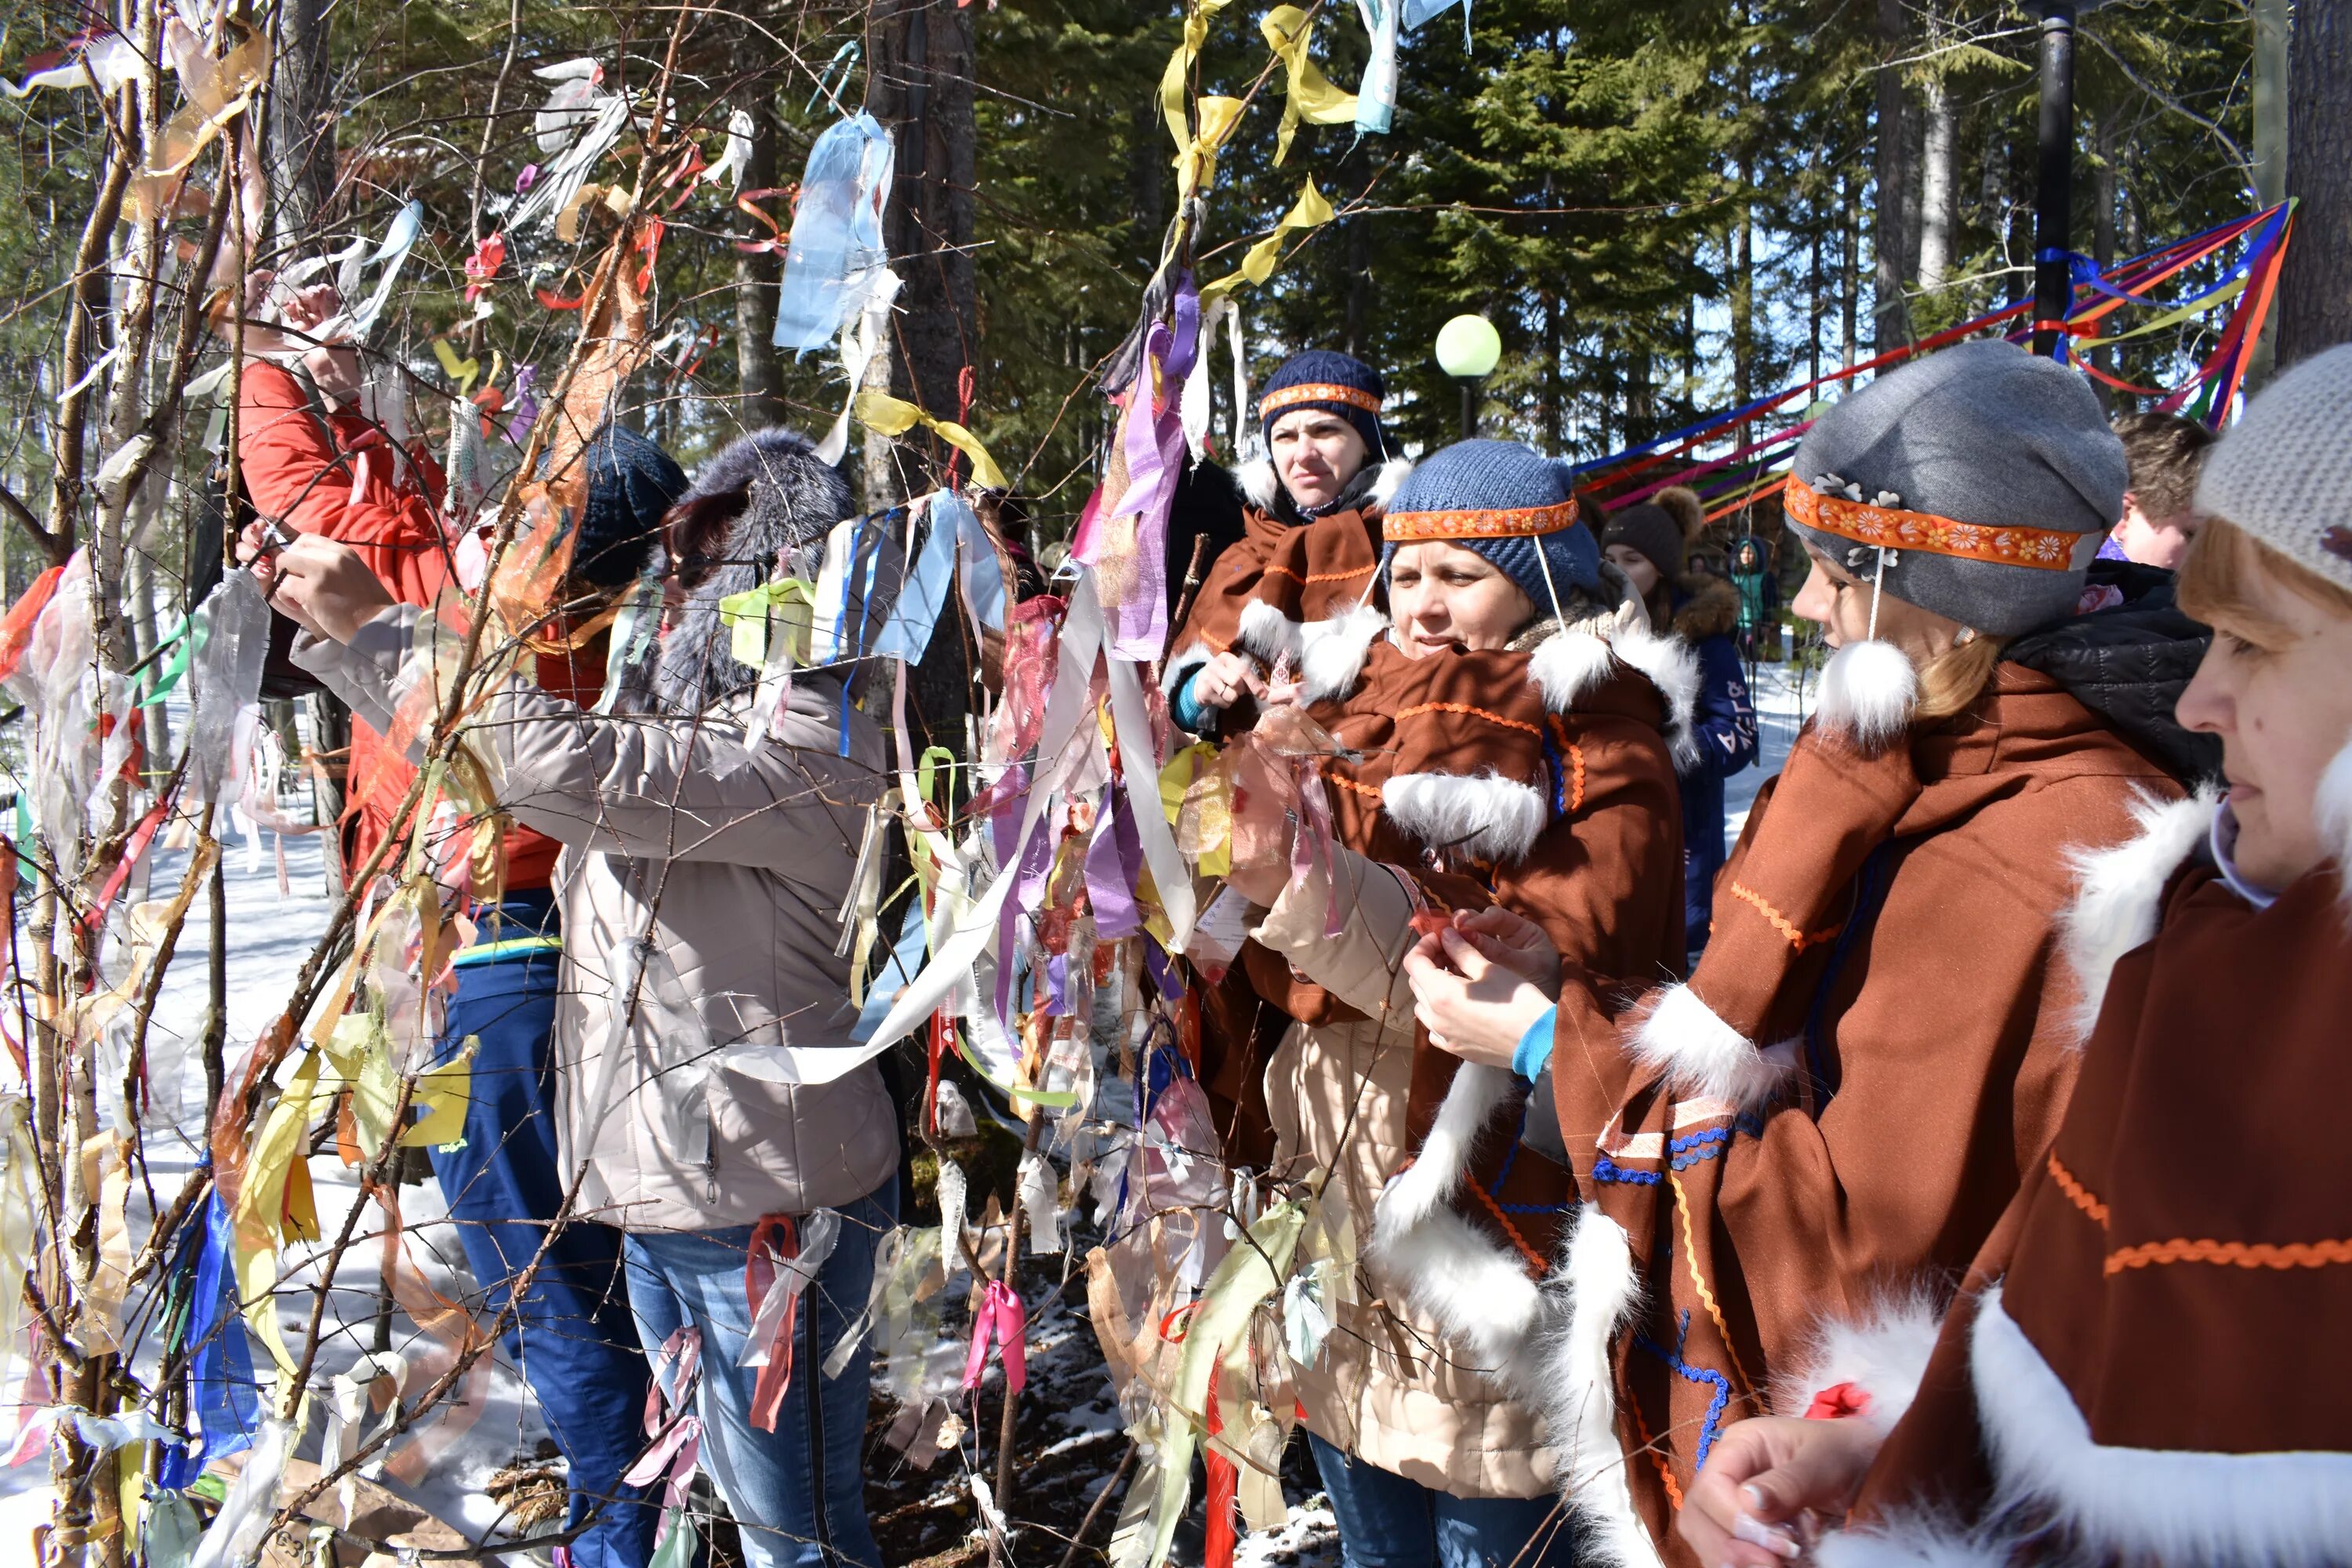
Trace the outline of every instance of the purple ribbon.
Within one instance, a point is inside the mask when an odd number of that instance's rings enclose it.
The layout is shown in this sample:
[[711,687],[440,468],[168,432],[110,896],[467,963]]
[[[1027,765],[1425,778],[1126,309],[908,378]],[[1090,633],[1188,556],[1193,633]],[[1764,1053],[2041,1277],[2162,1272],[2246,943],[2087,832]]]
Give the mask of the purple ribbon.
[[1138,830],[1116,790],[1106,793],[1105,817],[1088,847],[1085,868],[1087,885],[1095,917],[1097,941],[1110,941],[1129,936],[1143,928],[1135,896],[1140,883],[1141,852]]
[[[1132,585],[1121,603],[1107,606],[1111,656],[1139,661],[1157,659],[1164,649],[1168,632],[1165,549],[1168,519],[1187,450],[1181,418],[1181,387],[1198,353],[1200,300],[1191,274],[1180,276],[1173,304],[1173,322],[1155,322],[1146,339],[1146,370],[1132,385],[1121,436],[1128,471],[1128,487],[1114,505],[1104,505],[1100,516],[1087,521],[1098,525],[1102,517],[1135,518],[1132,572],[1122,574]],[[1099,525],[1084,528],[1076,558],[1083,566],[1100,565],[1107,535]],[[1159,375],[1149,374],[1150,363],[1158,362]]]

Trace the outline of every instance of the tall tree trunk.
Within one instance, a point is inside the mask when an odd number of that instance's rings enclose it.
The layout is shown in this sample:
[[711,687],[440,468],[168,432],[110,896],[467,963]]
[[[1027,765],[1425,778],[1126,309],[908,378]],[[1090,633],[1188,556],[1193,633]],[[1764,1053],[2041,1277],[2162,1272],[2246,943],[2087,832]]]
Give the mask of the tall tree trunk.
[[[904,280],[896,317],[893,391],[941,419],[959,416],[961,374],[972,363],[977,331],[975,271],[971,249],[975,231],[976,134],[972,12],[946,0],[877,0],[872,14],[866,108],[891,130],[897,143],[896,178],[883,225],[888,253]],[[932,481],[944,473],[950,449],[909,437],[907,452],[927,451],[924,479]]]
[[1361,359],[1370,353],[1369,335],[1374,314],[1372,275],[1372,237],[1368,218],[1358,217],[1346,223],[1347,286],[1345,295],[1345,352]]
[[[1742,200],[1732,237],[1730,320],[1733,358],[1735,406],[1745,406],[1753,397],[1757,374],[1753,269],[1754,211],[1752,201]],[[1753,192],[1752,165],[1743,163],[1740,173],[1743,191]]]
[[1839,185],[1839,208],[1842,216],[1841,277],[1841,364],[1848,369],[1858,363],[1859,348],[1858,325],[1861,277],[1860,260],[1861,226],[1859,205],[1850,175],[1841,174]]
[[1561,349],[1560,306],[1557,294],[1548,290],[1542,294],[1543,321],[1543,373],[1540,394],[1539,418],[1545,436],[1547,452],[1556,454],[1560,451],[1562,429],[1562,391],[1559,363]]
[[327,0],[282,0],[276,11],[277,31],[272,55],[269,134],[274,240],[281,249],[301,240],[333,187],[336,111],[332,100]]
[[2352,339],[2352,0],[2302,0],[2296,8],[2291,49],[2290,110],[2286,189],[2299,199],[2296,233],[2280,284],[2277,361],[2281,366]]
[[[2103,273],[2113,266],[2116,257],[2118,168],[2115,144],[2115,112],[2105,109],[2095,119],[2093,127],[2095,209],[2093,229],[2093,258]],[[2103,346],[2093,349],[2092,362],[2100,371],[2114,374],[2115,350]],[[2103,402],[2110,402],[2114,392],[2103,384],[2094,383]]]
[[[2252,0],[2252,180],[2258,201],[2266,207],[2284,200],[2287,192],[2290,92],[2290,47],[2293,0]],[[2249,366],[2245,385],[2250,393],[2266,380],[2275,365],[2278,316],[2275,310],[2266,321]]]
[[1880,353],[1908,343],[1911,336],[1903,298],[1903,261],[1908,249],[1904,217],[1911,179],[1906,94],[1898,61],[1909,39],[1909,27],[1905,0],[1876,0],[1877,42],[1882,63],[1876,68],[1874,176],[1877,189],[1874,216],[1874,337]]
[[1922,170],[1918,184],[1921,193],[1921,220],[1917,279],[1922,291],[1936,291],[1944,288],[1950,279],[1957,214],[1955,170],[1958,136],[1957,99],[1946,79],[1937,75],[1926,82]]
[[1808,380],[1818,382],[1821,373],[1821,334],[1822,320],[1826,313],[1825,283],[1823,265],[1824,233],[1822,226],[1816,224],[1809,236],[1808,280]]
[[[746,428],[756,429],[782,423],[786,419],[782,358],[773,342],[782,272],[781,258],[773,253],[748,254],[738,252],[735,263],[736,339],[739,378],[739,417]],[[772,84],[762,81],[747,88],[735,106],[751,119],[751,153],[742,178],[747,189],[771,189],[779,185],[781,129],[773,108]],[[744,214],[738,229],[748,240],[765,237],[765,229]]]

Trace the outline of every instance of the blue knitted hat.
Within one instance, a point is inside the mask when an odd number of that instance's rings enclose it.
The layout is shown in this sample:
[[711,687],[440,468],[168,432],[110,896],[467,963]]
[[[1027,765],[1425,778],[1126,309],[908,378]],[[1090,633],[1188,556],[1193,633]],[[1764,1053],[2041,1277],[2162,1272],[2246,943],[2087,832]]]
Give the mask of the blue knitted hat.
[[1580,521],[1566,468],[1517,442],[1475,439],[1457,443],[1423,460],[1401,485],[1383,518],[1384,568],[1400,544],[1430,541],[1448,542],[1481,554],[1513,580],[1543,616],[1552,612],[1555,594],[1565,596],[1572,587],[1597,594],[1601,588],[1599,546],[1591,530]]
[[573,552],[573,572],[601,587],[616,587],[635,578],[653,552],[661,518],[689,489],[687,475],[670,457],[648,438],[614,424],[606,426],[587,446],[586,500]]
[[1283,415],[1303,408],[1324,410],[1348,420],[1362,437],[1369,458],[1378,461],[1386,452],[1378,416],[1385,396],[1385,382],[1378,371],[1349,355],[1334,351],[1311,350],[1292,356],[1267,380],[1259,405],[1263,437],[1270,444],[1273,426]]

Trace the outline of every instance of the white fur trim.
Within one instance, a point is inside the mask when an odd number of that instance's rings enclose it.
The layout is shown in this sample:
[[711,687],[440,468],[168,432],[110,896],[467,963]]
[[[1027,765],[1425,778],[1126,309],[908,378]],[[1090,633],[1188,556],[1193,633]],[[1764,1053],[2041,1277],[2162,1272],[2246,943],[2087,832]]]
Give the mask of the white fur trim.
[[2189,798],[2167,801],[2141,793],[2128,805],[2140,832],[2122,844],[2097,850],[2073,850],[2068,856],[2079,887],[2074,900],[2060,917],[2062,950],[2081,988],[2072,1018],[2075,1046],[2086,1042],[2100,1013],[2115,963],[2156,935],[2163,891],[2170,878],[2205,839],[2219,805],[2219,791],[2209,785]]
[[1392,776],[1382,785],[1382,807],[1402,830],[1429,847],[1455,848],[1471,857],[1507,863],[1521,859],[1534,845],[1547,822],[1545,797],[1531,786],[1488,773],[1469,776],[1437,773],[1415,773]]
[[1806,1366],[1782,1381],[1774,1399],[1777,1414],[1802,1416],[1821,1392],[1842,1384],[1855,1384],[1868,1398],[1867,1407],[1853,1416],[1882,1434],[1889,1432],[1911,1405],[1938,1337],[1942,1315],[1933,1297],[1923,1289],[1881,1298],[1855,1320],[1824,1317],[1817,1324]]
[[1413,471],[1414,464],[1410,458],[1401,457],[1385,460],[1367,496],[1367,501],[1370,506],[1384,511],[1405,479]]
[[1465,1062],[1456,1072],[1413,1164],[1389,1183],[1375,1205],[1374,1239],[1399,1237],[1431,1215],[1443,1211],[1468,1173],[1472,1151],[1487,1124],[1509,1098],[1514,1073],[1505,1068]]
[[1530,656],[1528,677],[1537,685],[1548,710],[1563,714],[1571,711],[1579,700],[1605,682],[1614,670],[1615,659],[1609,640],[1590,631],[1579,629],[1563,632],[1542,642]]
[[2067,1387],[2003,1307],[2001,1287],[1994,1285],[1984,1293],[1971,1335],[1972,1379],[1996,1487],[1996,1509],[2045,1510],[2080,1540],[2092,1558],[2214,1565],[2298,1564],[2352,1562],[2352,1453],[2314,1451],[2238,1453],[2127,1447],[2096,1443]]
[[1257,459],[1244,464],[1234,471],[1234,478],[1244,497],[1261,510],[1272,511],[1281,492],[1278,478],[1273,464],[1269,459]]
[[1912,719],[1917,701],[1917,674],[1909,658],[1892,645],[1876,639],[1849,644],[1833,654],[1822,672],[1814,719],[1825,731],[1841,734],[1864,751],[1875,752],[1903,734]]
[[2339,897],[2347,916],[2352,916],[2352,740],[2336,753],[2322,777],[2315,803],[2315,814],[2322,846],[2335,861],[2339,879]]
[[1740,1110],[1755,1109],[1771,1100],[1795,1070],[1794,1050],[1788,1043],[1763,1049],[1720,1018],[1687,984],[1678,983],[1664,988],[1630,1036],[1629,1049],[1638,1063],[1664,1074],[1677,1098],[1704,1098],[1726,1101]]
[[1307,701],[1332,700],[1346,696],[1355,688],[1370,646],[1388,630],[1389,621],[1380,611],[1365,605],[1327,620],[1307,623],[1303,629],[1298,668]]
[[1585,1526],[1584,1560],[1615,1568],[1662,1568],[1658,1549],[1633,1504],[1623,1446],[1617,1432],[1612,1342],[1638,1304],[1639,1290],[1628,1238],[1621,1226],[1593,1205],[1578,1209],[1554,1276],[1566,1297],[1567,1310],[1545,1347],[1537,1405],[1544,1416],[1563,1499]]
[[1163,693],[1172,700],[1191,674],[1202,667],[1215,656],[1205,642],[1197,639],[1164,661],[1160,683]]
[[1667,710],[1665,734],[1677,767],[1689,768],[1699,761],[1698,744],[1693,723],[1703,674],[1695,654],[1679,637],[1658,635],[1645,625],[1617,630],[1610,638],[1610,647],[1618,658],[1648,679],[1664,699]]
[[1445,1342],[1506,1390],[1515,1391],[1525,1381],[1547,1302],[1519,1256],[1489,1238],[1451,1208],[1441,1208],[1390,1236],[1377,1230],[1367,1250],[1367,1261],[1383,1286],[1430,1320]]
[[2014,1560],[2015,1543],[1978,1531],[1957,1531],[1948,1521],[1903,1515],[1864,1528],[1836,1532],[1822,1539],[1811,1552],[1810,1561],[1821,1568],[2007,1568]]
[[1301,623],[1290,619],[1264,601],[1253,600],[1243,605],[1234,644],[1271,664],[1286,655],[1296,667],[1303,643],[1304,629]]

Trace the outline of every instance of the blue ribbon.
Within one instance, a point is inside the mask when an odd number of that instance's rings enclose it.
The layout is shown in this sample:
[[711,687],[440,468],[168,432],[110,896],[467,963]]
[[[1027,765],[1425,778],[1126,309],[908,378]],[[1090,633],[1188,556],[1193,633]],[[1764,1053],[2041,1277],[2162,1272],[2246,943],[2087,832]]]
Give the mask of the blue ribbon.
[[211,1463],[252,1446],[260,1419],[262,1403],[234,1286],[234,1230],[216,1188],[207,1195],[203,1230],[187,1237],[173,1266],[174,1278],[194,1278],[188,1306],[189,1321],[181,1343],[193,1347],[187,1372],[192,1430],[198,1439],[196,1445],[170,1444],[160,1458],[157,1483],[161,1489],[179,1492],[194,1483]]

